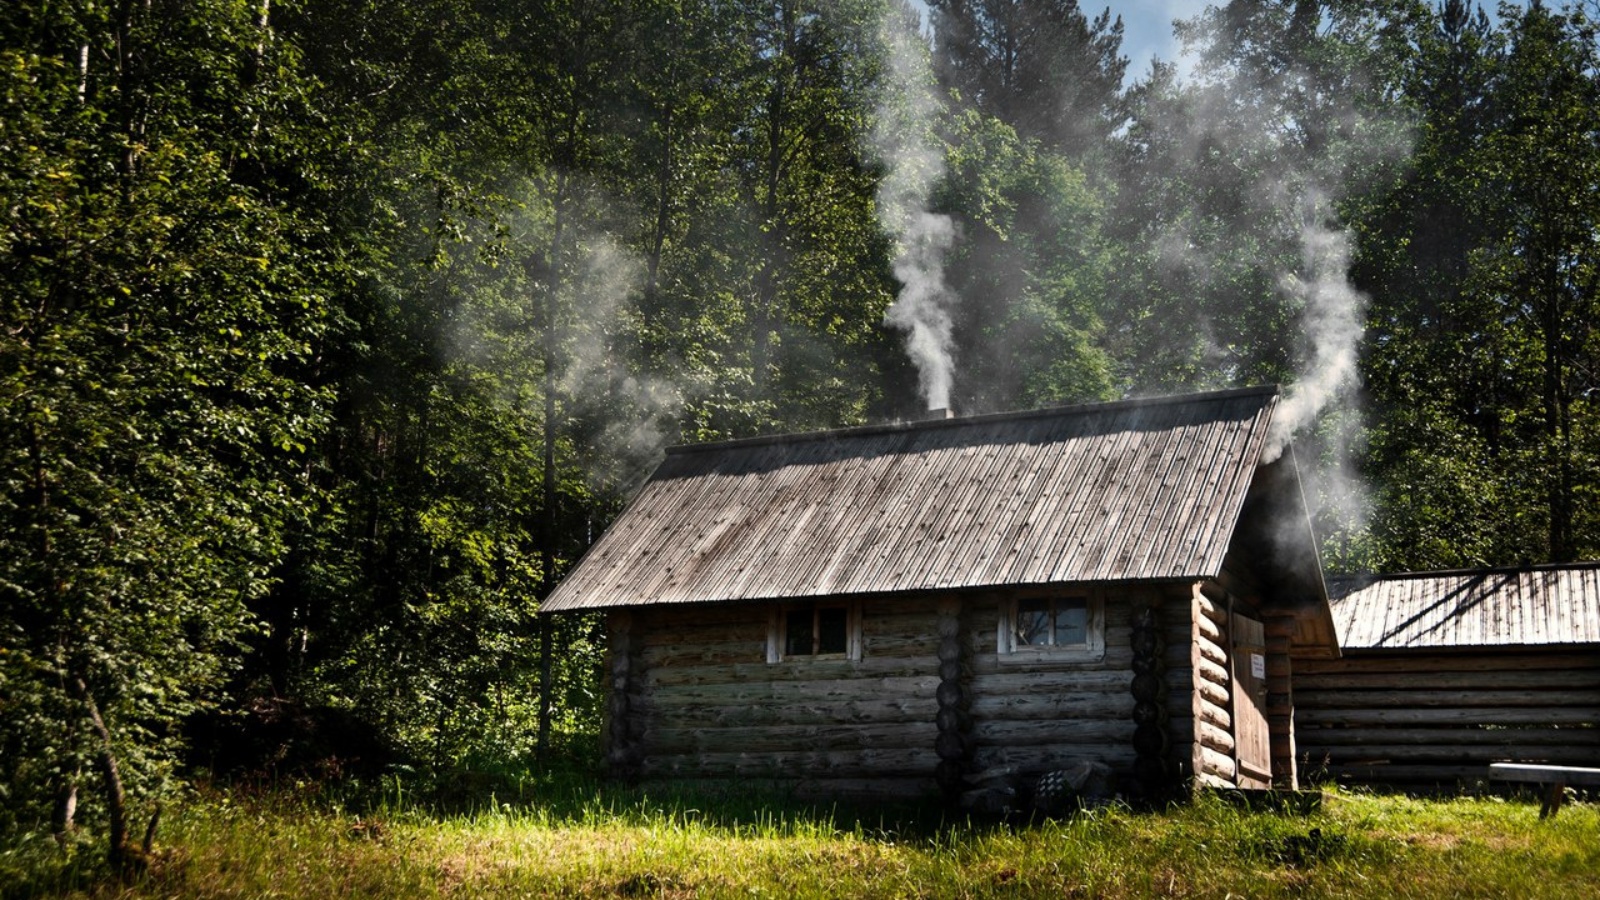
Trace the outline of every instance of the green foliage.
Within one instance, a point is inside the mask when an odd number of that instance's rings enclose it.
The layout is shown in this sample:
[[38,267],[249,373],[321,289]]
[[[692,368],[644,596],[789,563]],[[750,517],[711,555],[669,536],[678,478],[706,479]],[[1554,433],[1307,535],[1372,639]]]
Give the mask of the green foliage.
[[[230,734],[262,752],[231,763],[290,778],[316,744],[325,771],[418,772],[449,791],[538,757],[541,713],[555,715],[544,763],[597,727],[598,622],[556,619],[547,680],[537,607],[671,443],[882,421],[913,413],[915,375],[884,315],[897,289],[878,196],[888,166],[868,147],[891,74],[880,24],[914,16],[903,2],[334,0],[315,4],[158,0],[127,4],[13,3],[0,10],[0,758],[0,833],[66,826],[119,820],[125,844],[184,763],[184,722],[208,721],[194,761],[222,763]],[[1124,91],[1119,24],[1064,2],[989,3],[934,2],[929,47],[945,92],[925,136],[945,153],[931,205],[958,225],[945,276],[956,294],[956,407],[970,413],[1265,381],[1304,384],[1322,349],[1311,285],[1327,276],[1364,315],[1360,385],[1304,424],[1299,451],[1333,569],[1457,566],[1589,557],[1600,551],[1600,433],[1595,406],[1600,77],[1591,22],[1538,4],[1491,20],[1462,3],[1234,2],[1209,8],[1180,30],[1198,56],[1192,77],[1162,65]],[[356,735],[280,734],[272,710],[303,724],[339,720]]]
[[69,800],[96,766],[103,813],[112,817],[114,857],[124,802],[160,795],[176,759],[181,720],[205,704],[250,624],[245,605],[264,591],[283,548],[283,530],[306,509],[301,458],[320,432],[325,396],[307,377],[326,324],[316,218],[284,206],[279,180],[293,176],[297,137],[278,117],[294,114],[298,86],[291,76],[265,75],[293,58],[268,51],[246,4],[215,3],[203,10],[128,6],[115,11],[9,9],[1,20],[0,144],[14,149],[0,177],[0,270],[6,273],[0,342],[0,680],[0,712],[6,744],[0,779],[9,795],[0,828],[30,827],[70,824]]

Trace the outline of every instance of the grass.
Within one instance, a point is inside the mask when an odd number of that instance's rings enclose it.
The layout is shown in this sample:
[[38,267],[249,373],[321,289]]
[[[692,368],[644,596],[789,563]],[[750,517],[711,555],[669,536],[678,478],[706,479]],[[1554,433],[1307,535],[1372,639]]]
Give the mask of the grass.
[[147,877],[127,885],[99,876],[97,847],[67,853],[42,840],[0,854],[0,894],[106,898],[183,897],[773,897],[1135,897],[1484,898],[1600,897],[1600,806],[1570,804],[1554,820],[1539,821],[1536,803],[1480,798],[1427,801],[1334,791],[1312,815],[1249,813],[1211,797],[1159,814],[1108,808],[1029,828],[942,823],[904,811],[867,812],[806,808],[771,794],[646,792],[564,782],[538,786],[513,802],[487,801],[477,810],[441,814],[396,799],[360,815],[326,802],[274,795],[245,799],[222,793],[196,795],[170,811]]

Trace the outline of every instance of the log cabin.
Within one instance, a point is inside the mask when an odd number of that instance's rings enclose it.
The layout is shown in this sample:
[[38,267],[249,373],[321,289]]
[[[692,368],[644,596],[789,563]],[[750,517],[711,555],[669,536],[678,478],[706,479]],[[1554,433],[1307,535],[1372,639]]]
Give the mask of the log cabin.
[[1421,792],[1450,791],[1484,781],[1491,762],[1600,766],[1600,562],[1523,568],[1401,574],[1330,582],[1332,608],[1344,656],[1338,660],[1306,660],[1295,672],[1298,735],[1307,764],[1337,781]]
[[607,636],[605,754],[613,774],[631,779],[784,781],[805,796],[971,799],[1000,772],[1031,779],[1083,760],[1105,765],[1132,795],[1160,796],[1187,785],[1251,788],[1297,785],[1291,668],[1301,660],[1337,657],[1335,630],[1293,454],[1269,450],[1275,387],[1212,393],[674,447],[624,511],[544,603],[548,612],[603,612]]

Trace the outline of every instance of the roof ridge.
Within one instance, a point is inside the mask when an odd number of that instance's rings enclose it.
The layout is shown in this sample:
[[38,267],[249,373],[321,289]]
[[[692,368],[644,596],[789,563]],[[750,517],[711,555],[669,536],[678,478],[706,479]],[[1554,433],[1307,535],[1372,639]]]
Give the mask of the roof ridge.
[[792,444],[957,427],[1058,416],[1076,415],[1180,404],[1206,402],[1255,395],[1280,395],[1279,385],[1258,385],[1196,393],[1147,396],[1095,403],[1087,403],[948,418],[904,421],[855,426],[809,432],[783,433],[668,446],[667,454],[685,454],[786,443]]

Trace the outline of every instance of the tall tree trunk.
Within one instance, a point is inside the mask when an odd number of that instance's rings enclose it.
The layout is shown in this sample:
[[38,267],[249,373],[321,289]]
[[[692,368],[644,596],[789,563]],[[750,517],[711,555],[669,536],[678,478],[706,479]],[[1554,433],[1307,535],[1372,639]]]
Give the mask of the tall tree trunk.
[[[555,587],[556,544],[557,534],[555,454],[556,402],[556,357],[558,350],[558,330],[557,302],[561,280],[561,255],[568,201],[568,177],[566,169],[558,170],[554,207],[554,228],[548,252],[546,305],[543,340],[544,367],[542,465],[542,501],[543,505],[541,551],[542,597],[547,598]],[[552,627],[549,616],[541,607],[538,614],[540,643],[539,699],[536,754],[541,765],[547,762],[552,711],[553,664]],[[574,139],[575,133],[569,128],[568,143]]]
[[95,759],[103,779],[108,819],[108,861],[114,872],[125,873],[133,861],[129,854],[127,835],[125,794],[111,735],[94,698],[82,676],[73,675],[72,686],[77,699],[83,703],[100,744]]

